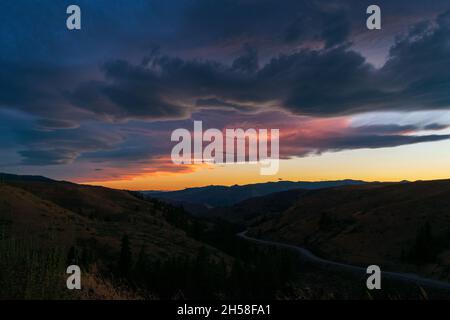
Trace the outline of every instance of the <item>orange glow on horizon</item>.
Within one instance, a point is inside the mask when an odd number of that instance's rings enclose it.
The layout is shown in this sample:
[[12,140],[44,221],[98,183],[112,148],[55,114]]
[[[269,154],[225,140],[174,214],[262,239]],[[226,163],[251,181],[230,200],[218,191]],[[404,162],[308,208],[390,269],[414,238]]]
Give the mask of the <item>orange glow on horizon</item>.
[[294,181],[317,181],[351,179],[369,181],[386,181],[450,179],[450,140],[391,148],[375,149],[366,149],[336,152],[330,152],[319,155],[284,160],[280,160],[280,172],[274,176],[263,176],[259,174],[259,166],[255,164],[232,164],[212,165],[197,167],[195,171],[182,173],[162,173],[155,175],[138,175],[128,179],[113,179],[106,181],[85,180],[87,181],[79,181],[86,184],[99,185],[112,188],[135,190],[174,190],[211,185],[222,185],[229,186],[285,180]]

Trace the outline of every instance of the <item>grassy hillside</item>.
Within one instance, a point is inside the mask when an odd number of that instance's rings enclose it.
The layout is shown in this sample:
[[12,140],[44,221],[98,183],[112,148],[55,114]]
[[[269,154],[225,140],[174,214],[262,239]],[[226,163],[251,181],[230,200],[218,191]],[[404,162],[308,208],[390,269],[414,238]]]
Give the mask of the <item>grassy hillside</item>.
[[[157,263],[174,259],[190,260],[202,254],[213,260],[222,261],[229,261],[228,256],[215,248],[192,238],[187,231],[190,221],[176,208],[140,198],[136,195],[127,191],[80,185],[65,182],[16,176],[9,180],[3,176],[0,185],[0,254],[2,258],[0,284],[0,298],[107,298],[138,297],[136,292],[126,293],[132,291],[128,282],[123,290],[120,277],[129,276],[121,273],[121,261],[123,253],[123,240],[125,235],[129,242],[130,268],[134,268],[138,257],[144,257],[149,261]],[[72,262],[83,266],[85,270],[87,291],[76,294],[69,294],[65,288],[65,268]],[[176,222],[178,215],[183,218],[185,228],[178,227]],[[43,277],[45,283],[39,283]]]
[[[189,215],[181,208],[156,200],[143,198],[139,193],[56,181],[41,177],[1,176],[0,190],[0,299],[228,299],[250,298],[271,299],[318,298],[322,299],[367,298],[364,283],[350,275],[325,270],[300,262],[294,253],[278,248],[257,245],[235,236],[246,226],[252,225],[251,231],[255,236],[273,238],[304,245],[327,257],[354,263],[373,263],[422,271],[443,278],[448,267],[449,237],[449,217],[447,208],[450,192],[450,181],[395,184],[376,184],[316,190],[292,190],[246,200],[229,208],[222,208],[219,215],[235,222],[207,220]],[[69,291],[65,288],[66,268],[70,264],[78,264],[83,271],[81,291]],[[376,298],[395,296],[420,297],[421,291],[412,285],[387,284],[389,289]],[[441,292],[430,292],[433,296],[440,297]]]
[[[295,276],[296,259],[290,254],[267,248],[260,248],[234,236],[240,229],[230,223],[224,225],[192,217],[182,209],[160,201],[142,198],[139,193],[61,182],[40,177],[2,176],[0,188],[0,299],[110,299],[237,298],[274,298]],[[81,291],[69,291],[65,288],[66,266],[77,263],[83,271]]]
[[211,208],[206,214],[211,217],[216,217],[246,225],[253,225],[271,218],[288,209],[304,194],[309,191],[302,189],[296,189],[292,190],[272,193],[268,195],[247,199],[228,207]]
[[62,182],[13,181],[0,184],[0,217],[5,225],[9,225],[17,236],[19,233],[32,234],[37,238],[44,240],[50,236],[56,237],[61,245],[70,246],[77,242],[81,243],[86,241],[95,242],[97,246],[103,248],[105,254],[119,250],[121,237],[126,234],[132,238],[137,249],[144,245],[148,251],[157,256],[188,255],[194,254],[202,245],[198,242],[187,236],[185,232],[169,224],[165,218],[165,212],[155,207],[154,203],[142,200],[126,191],[116,190],[99,187],[85,186]]
[[309,190],[346,185],[356,185],[365,184],[365,181],[353,180],[339,180],[335,181],[306,182],[302,181],[295,182],[291,181],[284,181],[228,186],[207,186],[203,187],[189,188],[182,190],[165,192],[147,191],[142,192],[147,196],[168,201],[172,203],[182,204],[194,214],[208,214],[207,209],[216,207],[231,206],[247,199],[264,196],[273,193],[296,189],[305,189]]
[[332,188],[307,192],[298,197],[294,204],[269,221],[264,222],[251,230],[254,235],[275,239],[308,247],[320,255],[333,259],[362,265],[379,264],[389,268],[416,271],[444,279],[449,279],[450,263],[450,180],[440,180],[409,183],[385,184],[375,184]]

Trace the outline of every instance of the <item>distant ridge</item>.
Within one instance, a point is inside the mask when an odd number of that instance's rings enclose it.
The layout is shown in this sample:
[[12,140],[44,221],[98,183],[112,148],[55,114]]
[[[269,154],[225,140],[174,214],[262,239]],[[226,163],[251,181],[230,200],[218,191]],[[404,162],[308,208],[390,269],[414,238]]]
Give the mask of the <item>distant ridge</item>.
[[125,234],[133,236],[133,242],[136,248],[144,247],[156,256],[165,257],[172,254],[176,255],[183,254],[190,255],[204,245],[184,233],[186,232],[170,222],[168,216],[174,208],[169,205],[162,206],[146,200],[129,191],[109,188],[100,186],[83,185],[65,181],[59,181],[36,175],[19,175],[0,173],[0,234],[5,226],[10,226],[15,237],[31,236],[38,241],[60,245],[68,248],[74,245],[84,245],[88,242],[93,241],[89,246],[106,256],[111,254],[115,255],[120,248],[121,237]]
[[32,181],[51,182],[56,180],[54,180],[43,176],[35,175],[19,175],[4,173],[0,173],[0,182],[5,181]]
[[276,194],[239,204],[219,214],[230,219],[248,219],[251,224],[259,217],[264,217],[256,221],[261,223],[251,225],[250,234],[262,239],[270,239],[285,243],[303,246],[313,250],[323,257],[357,265],[367,265],[371,263],[389,266],[393,269],[412,271],[448,281],[450,242],[450,179],[388,183],[375,183],[358,186],[351,186],[305,191],[300,194]]
[[263,196],[271,193],[291,190],[294,189],[302,189],[311,190],[341,186],[366,184],[367,182],[357,180],[345,179],[347,180],[323,181],[314,182],[300,181],[296,182],[290,181],[284,181],[261,183],[244,185],[224,186],[217,186],[215,185],[202,187],[188,188],[183,190],[163,192],[165,191],[142,191],[143,195],[185,205],[200,205],[206,208],[229,206],[250,198]]

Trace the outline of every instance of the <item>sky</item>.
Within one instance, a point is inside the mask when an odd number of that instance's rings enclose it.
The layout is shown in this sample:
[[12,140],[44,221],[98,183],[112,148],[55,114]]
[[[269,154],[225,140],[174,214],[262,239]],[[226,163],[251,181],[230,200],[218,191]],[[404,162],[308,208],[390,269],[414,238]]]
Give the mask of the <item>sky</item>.
[[[54,179],[137,190],[171,190],[204,185],[230,185],[282,180],[307,181],[350,179],[373,181],[421,180],[450,178],[450,3],[446,0],[381,0],[376,2],[360,0],[73,0],[2,0],[0,11],[0,172],[43,175]],[[280,170],[275,176],[261,176],[258,164],[174,164],[169,156],[175,143],[170,140],[172,131],[178,128],[193,129],[193,120],[202,120],[204,128],[280,128]],[[66,25],[66,7],[76,3],[81,9],[82,30],[67,30]],[[366,8],[375,3],[381,8],[382,30],[368,30]]]

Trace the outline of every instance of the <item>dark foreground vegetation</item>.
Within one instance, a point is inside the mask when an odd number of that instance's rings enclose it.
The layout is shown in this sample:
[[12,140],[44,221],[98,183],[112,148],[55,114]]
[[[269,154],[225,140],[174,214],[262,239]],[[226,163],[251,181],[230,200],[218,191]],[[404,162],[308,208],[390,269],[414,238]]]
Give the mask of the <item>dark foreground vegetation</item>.
[[[243,214],[248,206],[254,220],[248,221],[224,220],[227,216],[216,215],[202,218],[190,215],[184,208],[146,197],[139,193],[88,186],[37,178],[18,177],[0,182],[0,299],[284,299],[421,299],[450,298],[450,293],[428,288],[422,288],[410,283],[402,283],[383,280],[381,291],[367,291],[365,275],[354,275],[309,264],[289,250],[249,242],[235,235],[247,228],[253,229],[249,223],[263,226],[252,231],[256,237],[277,236],[296,243],[302,243],[296,236],[310,233],[324,235],[314,241],[319,244],[322,239],[330,239],[346,230],[345,236],[355,238],[348,244],[357,243],[368,236],[354,237],[365,230],[354,220],[341,218],[339,209],[322,210],[324,205],[332,207],[333,203],[349,203],[348,199],[341,200],[342,194],[353,197],[357,191],[344,189],[329,204],[324,202],[321,191],[311,193],[312,200],[304,210],[274,214],[274,218],[261,219],[252,213],[280,198],[272,196],[262,206],[259,199],[235,206]],[[409,241],[397,248],[395,252],[402,264],[424,268],[433,264],[440,265],[448,242],[445,232],[441,230],[445,224],[436,223],[431,216],[407,229]],[[72,264],[80,265],[82,272],[82,290],[69,291],[66,287],[66,267]],[[380,219],[386,216],[386,207],[375,216]],[[341,210],[343,215],[353,212],[346,207]],[[402,214],[394,212],[387,216],[395,218]],[[297,196],[297,192],[288,192],[286,197]],[[377,220],[374,226],[380,226],[384,220]],[[311,214],[317,205],[319,214]],[[327,190],[327,194],[340,191]],[[395,228],[396,224],[389,224],[390,228]],[[315,239],[309,236],[309,244]],[[281,206],[271,205],[274,210]],[[329,254],[319,250],[325,257]]]
[[[166,258],[151,254],[142,244],[136,246],[133,234],[123,234],[119,251],[114,255],[104,255],[97,247],[86,242],[76,243],[67,248],[54,243],[43,245],[31,237],[23,236],[18,238],[4,225],[0,235],[0,299],[54,299],[115,298],[170,299],[238,299],[242,298],[259,299],[274,299],[283,293],[296,278],[298,262],[294,254],[286,250],[256,246],[235,236],[240,227],[221,221],[214,222],[192,218],[181,208],[157,202],[156,206],[165,214],[169,223],[183,230],[190,236],[204,244],[194,256],[170,256]],[[82,270],[82,285],[86,277],[89,285],[80,292],[66,290],[66,267],[71,264],[79,265]],[[217,251],[222,252],[219,257]]]

